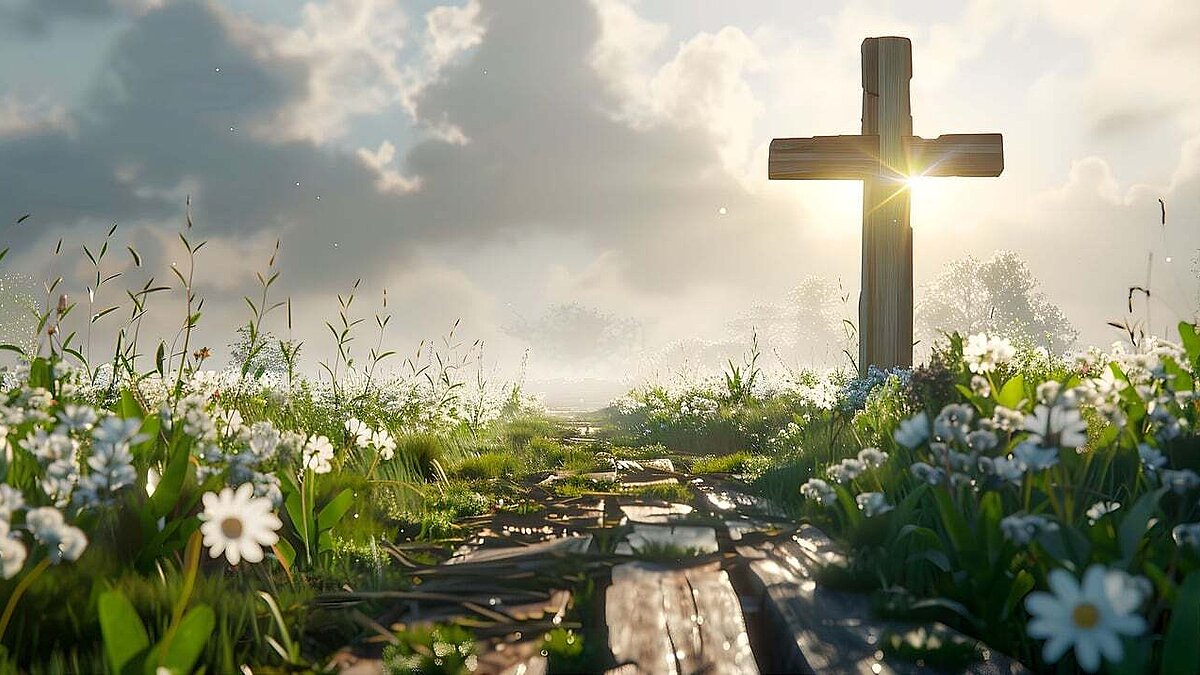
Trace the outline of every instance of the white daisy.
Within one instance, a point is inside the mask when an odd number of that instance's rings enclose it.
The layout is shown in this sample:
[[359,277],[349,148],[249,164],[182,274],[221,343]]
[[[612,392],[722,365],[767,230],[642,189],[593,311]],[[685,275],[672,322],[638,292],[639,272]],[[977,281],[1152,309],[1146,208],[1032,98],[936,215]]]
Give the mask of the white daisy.
[[201,529],[204,545],[208,547],[210,556],[216,558],[223,553],[231,565],[236,565],[243,559],[253,564],[263,560],[263,547],[270,547],[278,541],[277,531],[283,525],[273,511],[270,499],[253,498],[254,484],[244,483],[235,490],[227,487],[219,493],[210,492],[203,495],[204,510],[199,516],[202,521]]
[[1080,668],[1093,673],[1101,666],[1101,656],[1112,662],[1120,661],[1124,655],[1120,636],[1138,636],[1146,631],[1146,622],[1142,617],[1131,613],[1130,602],[1109,596],[1116,588],[1125,588],[1124,584],[1109,584],[1109,577],[1114,573],[1099,565],[1094,565],[1085,572],[1082,584],[1062,568],[1051,571],[1049,577],[1051,593],[1035,592],[1026,597],[1025,606],[1033,617],[1027,627],[1028,634],[1033,638],[1046,640],[1042,657],[1049,663],[1056,663],[1072,646]]

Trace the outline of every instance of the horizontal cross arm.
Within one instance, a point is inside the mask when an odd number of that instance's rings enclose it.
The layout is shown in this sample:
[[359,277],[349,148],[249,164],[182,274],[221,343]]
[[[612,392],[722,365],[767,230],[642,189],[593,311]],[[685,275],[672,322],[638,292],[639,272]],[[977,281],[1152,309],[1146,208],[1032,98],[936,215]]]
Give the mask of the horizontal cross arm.
[[1002,135],[998,133],[983,134],[946,134],[933,139],[910,137],[905,140],[909,163],[909,175],[941,177],[995,177],[1000,175],[1004,168]]
[[1003,146],[1001,134],[946,134],[932,140],[911,136],[903,138],[907,166],[881,167],[879,159],[879,137],[875,135],[855,135],[775,139],[771,141],[767,174],[770,179],[811,180],[860,180],[892,173],[897,176],[972,177],[999,176],[1003,169]]

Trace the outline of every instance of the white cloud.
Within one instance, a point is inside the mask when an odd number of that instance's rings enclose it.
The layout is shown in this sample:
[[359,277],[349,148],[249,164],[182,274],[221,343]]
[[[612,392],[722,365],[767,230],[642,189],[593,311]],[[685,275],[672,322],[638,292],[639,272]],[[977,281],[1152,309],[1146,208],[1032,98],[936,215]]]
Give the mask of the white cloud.
[[401,102],[408,83],[400,58],[409,21],[397,0],[329,0],[323,3],[307,2],[301,11],[302,24],[291,31],[266,27],[261,31],[273,38],[271,49],[278,58],[301,61],[308,70],[305,97],[279,110],[275,118],[255,128],[263,136],[284,140],[306,139],[318,144],[342,137],[354,117],[378,114]]
[[75,125],[68,111],[64,106],[43,101],[27,101],[10,92],[0,94],[0,138],[20,136],[52,131],[72,131]]
[[357,155],[364,164],[378,172],[379,176],[376,182],[377,189],[381,192],[402,194],[415,191],[420,188],[421,182],[419,177],[411,178],[404,176],[392,166],[396,156],[396,148],[390,141],[384,140],[376,151],[372,151],[363,147],[357,151]]

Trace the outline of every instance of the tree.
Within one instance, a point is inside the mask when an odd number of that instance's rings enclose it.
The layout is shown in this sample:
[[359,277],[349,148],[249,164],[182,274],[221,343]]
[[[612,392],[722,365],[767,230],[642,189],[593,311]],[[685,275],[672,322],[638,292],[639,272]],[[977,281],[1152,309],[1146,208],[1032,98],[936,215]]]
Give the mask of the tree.
[[817,276],[808,276],[789,291],[783,303],[757,303],[730,323],[729,327],[734,336],[743,343],[748,342],[751,334],[756,334],[767,352],[775,354],[788,363],[800,363],[811,365],[817,363],[830,363],[840,360],[843,348],[853,350],[855,314],[848,304],[849,296],[837,281]]
[[1027,265],[1015,252],[998,250],[989,260],[982,261],[972,256],[950,262],[937,278],[923,286],[915,308],[917,337],[922,345],[927,347],[944,333],[956,331],[965,335],[983,332],[1013,339],[1028,339],[1054,353],[1061,353],[1072,348],[1079,334],[1059,307],[1050,301]]
[[553,361],[575,364],[602,361],[626,356],[637,347],[641,334],[641,324],[633,319],[618,317],[595,308],[572,303],[550,305],[540,317],[532,321],[521,318],[504,328],[505,332],[528,342],[534,349],[537,356]]

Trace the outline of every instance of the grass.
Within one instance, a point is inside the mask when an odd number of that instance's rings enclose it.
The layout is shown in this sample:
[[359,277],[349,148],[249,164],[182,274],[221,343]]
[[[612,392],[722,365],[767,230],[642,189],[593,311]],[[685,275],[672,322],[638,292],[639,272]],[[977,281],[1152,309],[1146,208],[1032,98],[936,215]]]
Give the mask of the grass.
[[676,483],[662,483],[636,487],[624,487],[624,493],[643,499],[687,504],[692,502],[694,498],[692,491],[687,486]]
[[745,451],[731,453],[733,454],[697,458],[693,460],[690,466],[691,473],[699,475],[708,474],[738,474],[744,472],[755,456]]

